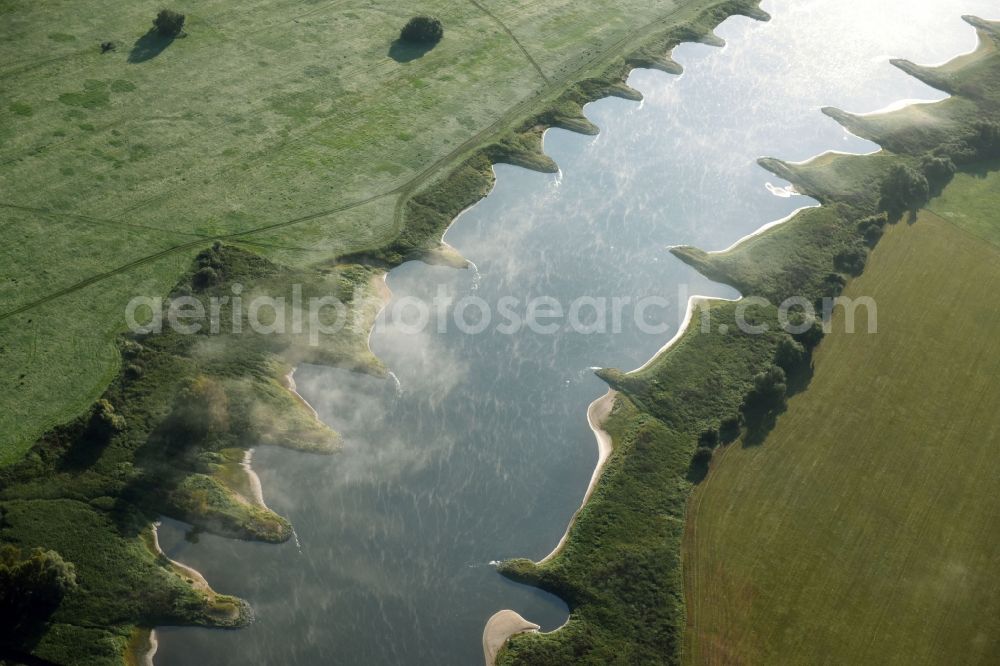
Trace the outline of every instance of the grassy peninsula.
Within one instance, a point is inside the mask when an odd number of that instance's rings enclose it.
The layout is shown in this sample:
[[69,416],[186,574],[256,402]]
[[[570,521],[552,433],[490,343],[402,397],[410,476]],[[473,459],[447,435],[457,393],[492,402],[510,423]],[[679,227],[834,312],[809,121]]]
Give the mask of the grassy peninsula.
[[[979,403],[983,393],[963,384],[951,392],[927,391],[920,400],[936,400],[932,414],[974,418],[988,430],[973,451],[957,429],[948,452],[916,450],[894,430],[891,443],[874,435],[892,428],[891,420],[872,427],[855,419],[839,424],[840,432],[813,434],[834,424],[816,421],[820,413],[872,404],[878,366],[854,340],[824,340],[816,328],[791,336],[780,329],[773,304],[749,309],[751,322],[769,324],[766,335],[743,335],[733,323],[737,303],[717,303],[696,312],[680,341],[638,373],[601,370],[600,374],[619,394],[605,425],[615,447],[589,502],[578,515],[562,552],[542,565],[517,559],[502,564],[504,574],[562,596],[572,611],[567,625],[552,633],[524,633],[511,638],[495,660],[498,664],[813,662],[819,659],[875,658],[877,650],[861,653],[852,646],[878,642],[874,606],[857,616],[845,605],[824,605],[822,596],[796,609],[791,602],[816,591],[806,572],[790,582],[788,572],[816,566],[809,552],[831,557],[844,528],[865,526],[848,516],[835,534],[817,534],[828,522],[813,521],[837,499],[812,487],[816,502],[795,518],[800,530],[770,529],[777,518],[758,499],[785,497],[788,470],[827,460],[812,478],[851,492],[894,492],[865,473],[918,484],[883,503],[887,511],[911,512],[914,549],[935,540],[932,524],[953,533],[983,529],[982,512],[959,510],[973,493],[989,493],[988,469],[959,498],[960,475],[990,448],[989,420]],[[981,38],[978,51],[935,69],[897,61],[902,69],[953,95],[946,101],[912,110],[864,118],[825,109],[855,132],[883,144],[884,151],[866,156],[828,154],[801,165],[768,159],[761,163],[822,203],[722,254],[681,247],[673,252],[709,276],[739,288],[745,299],[758,296],[774,304],[795,295],[813,302],[870,286],[890,300],[895,322],[905,329],[882,341],[904,356],[902,372],[934,372],[909,354],[928,344],[935,321],[960,339],[967,332],[965,366],[974,368],[996,349],[986,332],[995,318],[987,303],[996,281],[994,252],[963,239],[946,258],[941,243],[965,233],[943,222],[931,223],[932,210],[982,238],[995,238],[995,215],[975,215],[990,204],[959,197],[991,182],[1000,148],[1000,25],[966,16]],[[935,655],[956,655],[947,642],[916,634],[927,630],[920,617],[942,583],[940,577],[887,611],[898,632],[879,654],[908,663]],[[901,581],[949,565],[948,550],[937,548],[913,558],[880,559],[885,540],[851,545],[852,563],[869,562],[861,571],[841,562],[820,575]],[[921,270],[929,265],[949,274],[935,289],[958,283],[976,304],[969,308],[919,288],[934,280]],[[972,612],[948,620],[966,624],[955,636],[991,636],[992,621]],[[857,459],[844,463],[820,442],[859,435]],[[970,535],[949,541],[976,566],[985,566],[983,542]],[[816,651],[810,628],[826,620],[824,646],[840,640],[839,651]],[[990,663],[996,648],[990,638],[961,654]],[[688,498],[707,473],[710,482],[695,493],[701,500],[689,513]],[[729,510],[749,518],[732,533]],[[873,271],[852,282],[863,270],[874,246]],[[995,585],[976,591],[996,604]],[[946,344],[936,362],[948,364],[953,357]],[[880,515],[873,497],[864,515]],[[957,256],[971,273],[955,274]],[[939,485],[933,480],[954,471],[953,480]],[[958,465],[941,457],[971,455]],[[976,323],[971,330],[956,327],[968,318]],[[788,634],[778,631],[787,622],[797,622]],[[725,577],[731,561],[738,578]],[[781,550],[779,561],[764,555]]]
[[[682,40],[717,42],[710,30],[735,12],[765,19],[753,0],[675,0],[668,2],[427,2],[421,8],[444,24],[444,39],[417,57],[394,43],[410,14],[396,3],[356,1],[305,6],[289,0],[243,3],[215,0],[184,8],[183,31],[166,34],[150,26],[161,6],[144,1],[112,9],[94,2],[0,1],[0,45],[0,230],[0,378],[0,540],[25,552],[51,551],[73,566],[76,579],[54,611],[31,618],[31,630],[0,638],[0,657],[65,664],[112,664],[141,653],[144,630],[161,623],[237,627],[250,617],[244,603],[213,591],[158,553],[149,523],[162,514],[218,534],[268,541],[287,540],[291,526],[259,501],[241,466],[246,448],[269,443],[323,455],[337,450],[337,437],[283,387],[288,371],[303,360],[382,374],[365,341],[380,299],[372,281],[390,267],[414,258],[460,265],[465,262],[440,244],[441,233],[458,212],[484,195],[492,184],[491,162],[507,162],[550,172],[557,167],[539,151],[542,132],[552,125],[588,133],[596,130],[580,113],[584,103],[608,95],[638,98],[623,79],[634,65],[680,71],[667,53]],[[296,286],[309,295],[336,296],[350,307],[350,326],[315,345],[293,332],[259,338],[246,330],[188,336],[169,332],[125,333],[124,307],[134,296],[191,298],[208,309],[211,299],[253,294],[293,298]],[[220,312],[224,321],[241,320],[229,305]]]

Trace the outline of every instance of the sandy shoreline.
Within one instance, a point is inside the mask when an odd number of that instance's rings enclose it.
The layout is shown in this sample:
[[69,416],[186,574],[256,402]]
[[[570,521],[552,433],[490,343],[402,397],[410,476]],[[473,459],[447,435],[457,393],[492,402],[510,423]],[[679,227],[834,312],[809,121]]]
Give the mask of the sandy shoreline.
[[785,217],[765,224],[755,231],[740,238],[725,249],[707,252],[710,255],[716,255],[730,252],[743,243],[763,234],[773,228],[791,220],[801,212],[808,209],[821,207],[819,203],[811,205],[806,205],[798,208]]
[[505,643],[511,636],[522,633],[539,631],[539,625],[529,622],[513,610],[501,610],[490,617],[484,629],[482,641],[485,662],[486,666],[493,666],[497,655]]
[[159,543],[158,538],[158,529],[161,524],[161,521],[155,521],[152,525],[152,540],[154,548],[156,554],[163,557],[169,561],[171,565],[185,576],[191,580],[191,584],[198,590],[204,593],[214,594],[214,593],[207,581],[200,572],[182,563],[176,561],[166,556]]
[[574,513],[567,526],[566,530],[553,550],[536,564],[544,564],[556,556],[564,545],[579,513],[585,506],[597,484],[606,463],[613,449],[611,437],[602,427],[604,421],[611,411],[617,392],[609,389],[607,393],[590,404],[587,411],[588,423],[597,440],[599,457],[580,506]]
[[144,666],[154,666],[154,658],[158,648],[158,641],[155,629],[149,629],[147,636],[147,650],[142,654],[140,663]]
[[251,497],[249,498],[262,508],[268,509],[263,497],[262,485],[258,476],[252,467],[252,463],[254,448],[244,451],[244,457],[240,464],[247,476],[251,491]]
[[284,378],[285,382],[285,387],[293,396],[298,402],[309,410],[317,421],[321,420],[315,408],[298,393],[294,377],[296,369],[292,369]]
[[887,114],[895,112],[911,106],[916,106],[936,104],[944,101],[950,98],[946,97],[938,100],[919,98],[908,98],[895,101],[877,110],[862,113],[846,112],[853,116],[860,117],[867,117]]
[[[168,561],[178,574],[183,576],[191,581],[190,583],[195,589],[204,594],[214,594],[207,581],[200,572],[186,565],[168,557],[161,548],[158,537],[158,531],[161,521],[157,520],[151,524],[152,545],[155,554],[164,558]],[[146,666],[153,666],[153,659],[158,649],[158,642],[155,628],[149,630],[148,643],[149,647],[142,659],[142,663]]]
[[388,305],[392,298],[392,292],[387,283],[388,272],[383,272],[379,275],[372,276],[370,283],[381,303],[372,320],[368,335],[366,339],[366,343],[369,353],[375,356],[371,346],[371,340],[375,326],[379,318]]

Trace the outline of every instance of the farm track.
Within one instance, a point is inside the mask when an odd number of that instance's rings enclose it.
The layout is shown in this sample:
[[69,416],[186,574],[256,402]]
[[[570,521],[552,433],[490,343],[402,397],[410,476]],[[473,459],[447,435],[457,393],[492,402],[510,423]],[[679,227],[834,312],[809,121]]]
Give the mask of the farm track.
[[549,84],[550,80],[538,63],[532,56],[526,48],[518,39],[510,28],[496,15],[486,7],[476,0],[469,0],[469,2],[494,21],[510,38],[520,50],[545,83]]

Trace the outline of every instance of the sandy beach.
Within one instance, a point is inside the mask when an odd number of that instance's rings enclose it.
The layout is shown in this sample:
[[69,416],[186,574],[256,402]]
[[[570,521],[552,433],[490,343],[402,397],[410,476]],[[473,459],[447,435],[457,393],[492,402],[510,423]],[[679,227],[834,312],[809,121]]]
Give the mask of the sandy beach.
[[158,641],[155,629],[134,628],[131,633],[123,661],[126,666],[153,666],[158,647]]
[[371,277],[370,284],[380,302],[379,306],[371,320],[366,343],[369,353],[375,356],[371,348],[371,338],[374,332],[375,325],[379,317],[388,305],[392,298],[392,292],[387,283],[388,272],[385,272]]
[[710,255],[717,255],[727,253],[731,251],[743,243],[763,234],[773,228],[789,221],[804,210],[811,208],[816,208],[820,206],[819,204],[813,204],[800,207],[785,217],[765,224],[755,231],[740,238],[725,249],[707,252]]
[[605,395],[591,403],[587,411],[588,423],[596,438],[598,445],[599,457],[590,481],[581,504],[571,519],[563,535],[553,550],[536,564],[543,564],[556,556],[563,546],[575,521],[577,516],[586,504],[596,486],[604,467],[613,449],[611,437],[602,427],[603,421],[611,412],[617,392],[610,389]]
[[166,556],[159,543],[158,536],[158,529],[161,523],[158,521],[152,524],[152,543],[156,554],[167,559],[178,573],[184,577],[190,579],[192,586],[200,592],[214,596],[215,593],[200,572],[188,566],[174,560]]
[[253,452],[252,448],[245,451],[241,466],[246,473],[251,491],[251,497],[249,498],[259,506],[266,509],[268,508],[263,498],[262,485],[258,476],[252,467]]
[[496,656],[508,638],[514,635],[527,632],[537,631],[540,626],[528,621],[513,610],[501,610],[493,615],[488,621],[484,629],[482,640],[484,656],[486,666],[492,666],[495,662]]

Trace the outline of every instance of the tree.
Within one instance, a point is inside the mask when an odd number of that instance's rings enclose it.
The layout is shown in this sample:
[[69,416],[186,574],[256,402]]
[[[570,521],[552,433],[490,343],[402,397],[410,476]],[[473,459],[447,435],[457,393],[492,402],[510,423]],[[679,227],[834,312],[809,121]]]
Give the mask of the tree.
[[898,164],[893,167],[888,176],[882,183],[881,190],[880,207],[893,216],[899,216],[905,211],[917,209],[928,200],[930,193],[930,186],[925,175],[907,165]]
[[835,298],[841,294],[846,284],[846,279],[839,273],[834,272],[826,274],[822,281],[822,286],[823,292],[826,296]]
[[921,169],[927,180],[932,193],[939,194],[951,180],[958,169],[953,161],[950,157],[927,155],[921,160]]
[[719,434],[720,440],[724,443],[729,443],[735,441],[740,435],[742,423],[742,419],[741,414],[737,413],[723,419],[720,423],[719,430]]
[[[814,319],[811,325],[805,330],[800,333],[793,333],[792,337],[802,343],[802,346],[811,351],[823,340],[824,333],[822,324]],[[794,324],[800,324],[805,322],[804,321],[792,322]]]
[[773,413],[785,409],[787,398],[787,382],[785,370],[775,365],[766,371],[758,374],[753,379],[753,387],[744,400],[744,412],[755,411],[766,413]]
[[195,273],[192,278],[192,284],[196,289],[201,290],[215,284],[219,281],[219,277],[215,269],[209,266],[204,266]]
[[95,405],[91,413],[89,425],[89,431],[96,436],[97,440],[107,441],[115,434],[124,430],[126,426],[126,422],[123,416],[117,413],[113,405],[106,399],[101,398]]
[[870,247],[874,247],[883,235],[884,226],[888,221],[888,217],[886,213],[868,216],[862,219],[858,222],[857,227],[865,243]]
[[153,22],[155,30],[163,37],[176,37],[181,33],[185,22],[185,15],[175,11],[167,9],[162,9],[157,15]]
[[166,426],[171,434],[170,441],[182,446],[212,438],[224,437],[230,429],[230,409],[229,398],[221,383],[204,374],[189,381],[179,393]]
[[699,447],[706,447],[710,449],[716,447],[719,442],[719,431],[715,428],[708,428],[699,435],[698,443]]
[[59,605],[67,592],[76,587],[75,567],[54,551],[37,549],[26,555],[17,547],[7,544],[0,547],[0,617],[5,619],[0,625],[0,635],[10,632],[10,636],[16,638],[49,617]]
[[410,19],[401,31],[400,36],[400,40],[414,44],[431,45],[435,44],[443,38],[443,27],[440,21],[436,18],[425,16],[417,16]]
[[981,120],[976,123],[975,128],[975,134],[972,140],[974,144],[974,148],[980,159],[989,159],[1000,155],[1000,123],[990,120]]
[[696,470],[701,471],[706,470],[713,456],[713,448],[700,446],[696,450],[692,460],[691,467]]
[[784,334],[779,341],[775,353],[775,364],[787,373],[792,371],[805,361],[807,356],[805,348],[802,343],[795,340],[788,334]]
[[838,253],[833,260],[834,266],[837,270],[855,276],[860,275],[863,271],[867,258],[867,253],[863,247],[852,247]]

